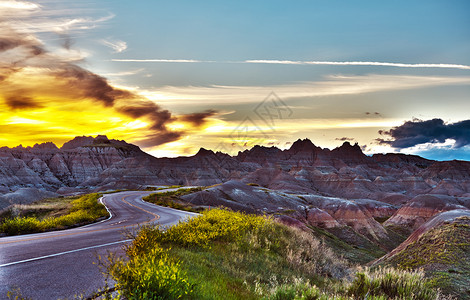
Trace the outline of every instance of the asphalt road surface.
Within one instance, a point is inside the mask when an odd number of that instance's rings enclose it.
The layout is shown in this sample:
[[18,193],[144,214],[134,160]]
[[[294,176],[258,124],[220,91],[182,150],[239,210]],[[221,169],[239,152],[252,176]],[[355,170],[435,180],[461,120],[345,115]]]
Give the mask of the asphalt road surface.
[[102,200],[112,215],[110,219],[83,227],[60,231],[0,238],[0,299],[7,299],[7,292],[16,289],[20,289],[22,296],[34,299],[69,299],[81,295],[87,297],[105,285],[105,277],[102,273],[98,264],[98,256],[104,256],[109,252],[122,253],[122,246],[131,241],[124,234],[140,224],[153,222],[169,226],[196,214],[159,206],[142,201],[142,197],[151,192],[131,191],[105,195]]

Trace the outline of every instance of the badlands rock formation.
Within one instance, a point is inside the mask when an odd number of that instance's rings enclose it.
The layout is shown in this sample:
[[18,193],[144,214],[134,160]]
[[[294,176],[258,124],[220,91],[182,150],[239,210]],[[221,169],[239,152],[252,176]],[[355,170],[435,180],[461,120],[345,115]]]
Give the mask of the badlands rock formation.
[[[147,154],[134,145],[102,136],[92,137],[78,137],[64,144],[60,149],[52,143],[37,144],[33,147],[0,148],[0,197],[3,206],[19,201],[18,196],[4,196],[20,190],[16,195],[27,195],[22,190],[29,189],[29,199],[41,198],[40,191],[64,194],[124,188],[140,188],[149,185],[184,185],[215,186],[194,194],[185,196],[185,200],[200,205],[215,206],[220,205],[251,212],[282,213],[312,226],[318,226],[327,229],[346,227],[369,239],[378,240],[390,235],[388,231],[401,227],[403,232],[410,232],[438,213],[453,209],[470,208],[470,162],[460,161],[438,162],[411,155],[395,154],[364,155],[359,146],[345,142],[342,146],[332,150],[319,148],[308,139],[295,141],[289,150],[281,150],[275,147],[256,146],[233,157],[226,154],[201,148],[195,156],[172,158],[156,158]],[[385,223],[380,223],[390,217]]]

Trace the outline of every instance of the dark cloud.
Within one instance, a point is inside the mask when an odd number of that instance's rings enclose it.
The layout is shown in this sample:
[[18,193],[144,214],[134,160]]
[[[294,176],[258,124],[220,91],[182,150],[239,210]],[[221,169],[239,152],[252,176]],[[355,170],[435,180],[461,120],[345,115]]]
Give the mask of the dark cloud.
[[447,139],[452,139],[456,141],[454,147],[459,148],[470,144],[470,120],[466,120],[455,123],[450,123],[446,124],[442,119],[435,119],[429,120],[420,120],[416,119],[406,122],[402,125],[393,128],[388,131],[378,131],[382,135],[390,136],[390,140],[380,139],[376,140],[381,144],[387,144],[395,148],[406,148],[425,143],[443,143]]
[[73,44],[73,42],[69,35],[63,35],[62,38],[62,43],[61,43],[63,47],[67,50],[70,50]]
[[[27,61],[34,58],[44,55],[46,52],[41,43],[37,39],[32,36],[16,32],[7,26],[2,26],[0,21],[0,82],[8,79],[8,77],[23,69],[26,66],[28,66]],[[12,55],[11,51],[17,51],[21,55]]]
[[17,96],[15,97],[5,97],[5,102],[8,107],[14,110],[19,109],[26,109],[37,108],[42,107],[42,106],[35,102],[32,98],[24,96]]
[[343,137],[341,138],[335,138],[335,140],[342,141],[352,141],[356,140],[353,138]]
[[68,85],[71,90],[79,92],[84,97],[96,100],[109,107],[114,105],[117,99],[127,99],[138,98],[130,92],[112,87],[105,78],[75,65],[66,63],[68,64],[60,65],[51,72],[60,79],[64,79],[68,81]]
[[187,114],[180,117],[181,121],[189,122],[198,127],[204,124],[205,123],[207,118],[213,116],[217,113],[215,110],[206,110],[206,111],[198,113]]
[[17,47],[22,44],[19,41],[10,39],[8,38],[0,38],[0,52],[3,52]]
[[134,103],[130,105],[126,105],[118,108],[117,110],[120,112],[137,119],[138,118],[145,117],[150,120],[152,124],[150,128],[156,130],[161,130],[165,131],[166,129],[165,125],[170,122],[176,120],[168,110],[163,110],[156,104],[150,101],[144,101],[139,103]]
[[146,136],[145,138],[138,141],[137,144],[142,147],[152,147],[158,145],[164,144],[170,142],[175,141],[181,138],[182,133],[180,132],[168,131],[162,131],[155,134]]

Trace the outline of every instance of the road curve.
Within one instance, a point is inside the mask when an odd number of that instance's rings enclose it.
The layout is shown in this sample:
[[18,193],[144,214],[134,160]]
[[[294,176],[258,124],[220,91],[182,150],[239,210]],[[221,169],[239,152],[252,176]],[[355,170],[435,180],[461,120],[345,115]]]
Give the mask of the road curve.
[[110,252],[122,252],[122,246],[129,241],[124,233],[139,225],[150,222],[159,223],[167,227],[196,214],[155,205],[143,201],[142,197],[152,192],[130,191],[106,195],[101,199],[113,216],[110,219],[86,226],[72,229],[52,232],[0,238],[0,299],[7,299],[7,292],[19,287],[23,296],[35,299],[57,299],[72,298],[79,295],[88,296],[105,285],[105,278],[101,273],[98,264],[98,256],[103,256]]

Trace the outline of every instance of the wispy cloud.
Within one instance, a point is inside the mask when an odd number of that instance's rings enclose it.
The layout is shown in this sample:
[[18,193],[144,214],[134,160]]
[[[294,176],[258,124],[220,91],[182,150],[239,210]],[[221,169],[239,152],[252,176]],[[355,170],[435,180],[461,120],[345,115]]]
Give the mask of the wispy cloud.
[[268,64],[274,64],[297,65],[323,65],[346,66],[381,66],[388,67],[411,68],[440,68],[461,69],[465,69],[470,70],[470,66],[468,65],[455,64],[429,63],[424,64],[422,63],[412,64],[406,63],[384,62],[358,61],[302,61],[280,60],[246,60],[245,63]]
[[128,47],[126,42],[121,40],[101,40],[100,42],[104,45],[112,49],[114,53],[120,53],[126,50],[127,48]]
[[218,85],[208,86],[166,86],[154,91],[150,90],[136,90],[135,92],[140,93],[151,99],[171,106],[180,105],[185,105],[197,102],[204,105],[220,104],[220,99],[224,99],[230,103],[246,103],[257,102],[264,98],[271,91],[275,90],[278,95],[283,99],[294,98],[324,96],[361,94],[374,92],[400,90],[404,90],[428,87],[452,85],[466,85],[470,84],[470,76],[464,76],[459,77],[451,76],[415,76],[393,75],[383,75],[372,74],[360,76],[328,76],[324,80],[311,82],[301,82],[292,84],[263,86],[222,86]]
[[113,77],[130,76],[135,75],[145,70],[144,68],[139,68],[141,69],[137,69],[126,71],[117,72],[109,73],[100,73],[101,76],[109,77]]
[[242,64],[271,64],[294,65],[320,65],[343,66],[373,66],[386,67],[409,68],[434,68],[457,69],[470,70],[470,65],[437,63],[417,63],[413,64],[407,63],[385,62],[359,61],[305,61],[283,60],[255,60],[233,61],[220,61],[206,60],[184,59],[112,59],[112,61],[121,62],[136,62],[171,63],[219,63]]
[[212,63],[216,61],[205,61],[189,59],[112,59],[112,61],[119,62],[148,62],[167,63]]

